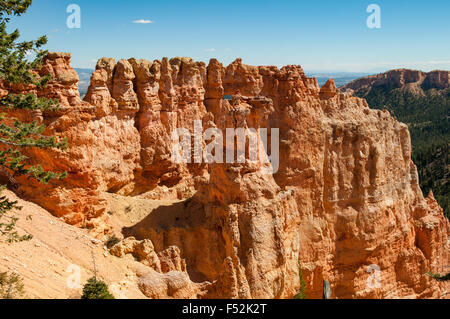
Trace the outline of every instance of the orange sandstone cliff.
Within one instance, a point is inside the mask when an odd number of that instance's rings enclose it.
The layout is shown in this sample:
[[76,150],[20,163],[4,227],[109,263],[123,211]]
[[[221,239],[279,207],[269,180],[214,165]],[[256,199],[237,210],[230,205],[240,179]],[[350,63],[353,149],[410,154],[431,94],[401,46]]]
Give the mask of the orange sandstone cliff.
[[[338,91],[332,79],[320,88],[314,78],[307,78],[301,66],[247,66],[239,59],[226,67],[213,58],[208,65],[185,58],[164,59],[160,61],[99,59],[87,95],[82,102],[77,89],[78,76],[70,65],[70,53],[49,53],[39,74],[51,74],[53,79],[45,89],[6,87],[2,89],[17,92],[31,91],[41,96],[60,99],[59,111],[36,114],[15,114],[23,117],[32,116],[48,125],[48,133],[67,138],[70,146],[67,151],[29,151],[30,159],[41,162],[46,169],[69,172],[67,179],[44,186],[25,180],[19,180],[22,197],[38,204],[69,224],[90,228],[98,236],[108,235],[108,193],[132,196],[145,194],[147,200],[174,199],[184,200],[170,206],[157,208],[132,226],[122,229],[127,239],[110,250],[115,257],[131,254],[146,266],[139,278],[139,289],[150,298],[292,298],[300,288],[299,271],[304,275],[308,298],[321,298],[323,279],[330,282],[334,298],[439,298],[448,288],[426,275],[428,271],[443,272],[450,260],[450,224],[431,194],[425,199],[419,186],[417,170],[411,159],[411,142],[407,125],[397,122],[387,111],[370,110],[365,100]],[[247,161],[243,163],[177,164],[171,161],[172,140],[171,131],[181,127],[193,130],[195,120],[201,120],[204,128],[279,128],[280,142],[279,170],[274,174],[264,174],[261,166],[271,166]]]

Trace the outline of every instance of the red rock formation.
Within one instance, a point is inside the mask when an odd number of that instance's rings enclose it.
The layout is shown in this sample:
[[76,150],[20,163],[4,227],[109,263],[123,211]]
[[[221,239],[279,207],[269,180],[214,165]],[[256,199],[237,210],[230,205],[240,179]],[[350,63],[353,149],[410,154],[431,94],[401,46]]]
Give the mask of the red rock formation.
[[[432,196],[425,199],[419,187],[416,168],[411,160],[411,144],[407,126],[394,120],[388,113],[369,109],[366,101],[337,91],[332,79],[320,89],[316,80],[307,78],[301,67],[246,66],[238,59],[226,68],[213,59],[208,66],[185,58],[157,61],[100,59],[84,102],[76,91],[76,77],[69,65],[70,55],[53,53],[46,59],[41,73],[56,75],[48,87],[38,95],[59,97],[62,107],[60,111],[43,115],[43,121],[49,125],[48,132],[69,139],[70,147],[66,153],[44,152],[32,153],[33,158],[46,159],[46,168],[69,171],[68,179],[45,188],[24,182],[22,187],[27,197],[73,224],[99,226],[107,204],[102,197],[102,191],[133,195],[165,186],[175,188],[180,198],[190,198],[185,202],[157,209],[142,221],[124,232],[141,240],[150,240],[154,250],[152,261],[163,269],[175,269],[176,274],[168,277],[157,270],[141,276],[140,287],[148,297],[291,298],[298,291],[298,260],[308,286],[307,293],[310,298],[321,298],[323,279],[330,283],[335,298],[439,297],[444,286],[425,275],[426,271],[442,272],[442,267],[449,264],[449,241],[450,225]],[[193,130],[195,120],[201,120],[204,127],[229,128],[280,128],[280,166],[276,174],[266,174],[271,165],[247,161],[234,164],[176,164],[171,161],[171,132],[179,126]],[[374,268],[380,285],[369,284]],[[233,95],[231,102],[223,99],[224,95]],[[184,258],[187,268],[180,264]]]
[[335,84],[333,79],[329,79],[320,90],[320,91],[319,95],[321,99],[328,99],[333,97],[337,95],[338,91]]
[[395,69],[387,72],[358,79],[353,81],[342,87],[342,91],[350,90],[355,91],[364,88],[369,88],[373,86],[382,86],[390,89],[393,88],[401,88],[412,91],[416,93],[423,93],[423,90],[434,88],[439,90],[442,89],[450,88],[450,71],[437,70],[427,73],[421,71],[405,69]]

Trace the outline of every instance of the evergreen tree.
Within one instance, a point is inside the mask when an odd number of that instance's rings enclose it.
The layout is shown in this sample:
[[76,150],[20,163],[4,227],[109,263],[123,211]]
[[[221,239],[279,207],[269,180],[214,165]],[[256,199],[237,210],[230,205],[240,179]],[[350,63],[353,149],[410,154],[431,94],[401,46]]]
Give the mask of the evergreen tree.
[[[39,165],[29,165],[28,158],[23,154],[24,150],[32,148],[46,149],[50,148],[63,149],[67,147],[67,140],[58,141],[55,136],[44,136],[45,125],[40,125],[35,122],[25,123],[8,115],[15,110],[41,111],[57,109],[58,101],[44,98],[40,98],[33,94],[17,94],[9,93],[0,97],[0,112],[5,112],[0,114],[0,175],[8,180],[12,185],[16,185],[15,176],[26,176],[42,183],[47,183],[54,178],[64,178],[66,174],[46,171]],[[44,87],[49,81],[50,77],[40,77],[32,70],[37,70],[41,67],[42,61],[47,52],[41,49],[47,42],[45,35],[34,41],[19,41],[19,30],[8,33],[7,28],[11,15],[20,16],[32,5],[32,0],[0,0],[0,87],[8,88],[10,84],[34,85],[38,88]],[[0,199],[0,235],[6,236],[8,242],[27,240],[31,239],[31,235],[19,236],[15,228],[17,220],[14,216],[12,211],[19,208],[17,202],[11,201],[3,195]],[[26,58],[29,54],[34,54],[36,59],[30,60]],[[0,191],[5,188],[7,186],[1,186]]]
[[81,299],[115,299],[113,295],[109,292],[107,285],[102,281],[98,280],[94,275],[94,277],[90,278],[83,288],[83,293]]

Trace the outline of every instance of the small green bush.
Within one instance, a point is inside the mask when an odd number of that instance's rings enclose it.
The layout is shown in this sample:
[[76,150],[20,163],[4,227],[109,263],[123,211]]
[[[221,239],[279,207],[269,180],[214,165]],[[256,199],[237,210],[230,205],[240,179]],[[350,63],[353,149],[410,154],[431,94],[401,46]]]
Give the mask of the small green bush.
[[298,294],[294,296],[294,299],[307,299],[306,292],[306,283],[303,277],[303,274],[301,266],[299,261],[298,265],[299,271],[300,288]]
[[105,243],[106,247],[109,249],[111,248],[120,242],[120,239],[118,238],[114,235],[110,237],[109,237],[107,241]]
[[88,280],[88,281],[83,288],[83,293],[81,299],[115,299],[113,295],[109,292],[108,287],[104,282],[97,280],[97,277],[93,277]]

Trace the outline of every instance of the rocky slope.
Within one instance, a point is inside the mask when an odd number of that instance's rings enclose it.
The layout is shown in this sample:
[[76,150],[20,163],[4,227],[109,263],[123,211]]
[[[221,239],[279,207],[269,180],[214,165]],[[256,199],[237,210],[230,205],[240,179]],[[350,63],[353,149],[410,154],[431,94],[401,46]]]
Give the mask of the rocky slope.
[[[449,224],[433,197],[424,198],[418,183],[417,169],[411,160],[411,143],[408,127],[392,118],[387,111],[370,110],[365,100],[339,92],[331,79],[321,89],[314,78],[307,78],[301,67],[247,66],[239,59],[225,67],[213,58],[208,65],[185,58],[164,59],[160,61],[100,59],[84,102],[79,97],[76,74],[70,66],[70,54],[50,53],[40,74],[52,74],[53,80],[46,89],[3,87],[16,92],[30,91],[42,96],[57,98],[61,101],[61,110],[37,117],[48,125],[48,132],[69,139],[70,149],[64,152],[30,151],[29,156],[44,163],[47,169],[68,171],[68,178],[45,187],[23,180],[19,190],[23,197],[38,204],[69,224],[91,228],[91,235],[100,237],[111,232],[112,227],[107,214],[111,206],[110,194],[137,196],[149,200],[182,200],[150,211],[137,222],[124,228],[123,234],[129,237],[110,252],[118,257],[132,255],[146,267],[146,273],[139,276],[138,285],[143,294],[151,298],[292,298],[299,289],[299,270],[306,280],[308,298],[321,298],[323,280],[330,281],[334,298],[440,297],[448,288],[425,275],[427,271],[441,272],[449,263]],[[201,120],[204,128],[254,128],[256,133],[265,128],[279,128],[280,142],[279,171],[271,175],[271,163],[246,160],[242,163],[178,164],[171,161],[171,151],[176,144],[170,137],[175,128],[186,128],[193,132],[195,120]],[[373,275],[380,281],[370,285]],[[17,112],[15,116],[31,116]],[[231,94],[232,100],[223,99]]]
[[96,270],[98,278],[105,281],[116,298],[146,298],[137,286],[139,272],[146,270],[145,266],[136,261],[132,257],[119,259],[108,253],[104,247],[102,242],[94,238],[85,230],[68,225],[37,205],[20,199],[10,191],[4,191],[1,196],[6,196],[12,200],[17,200],[22,209],[14,211],[14,215],[19,218],[17,230],[22,234],[34,234],[31,241],[12,244],[0,242],[0,272],[14,272],[20,274],[24,281],[25,291],[25,298],[64,299],[71,299],[80,298],[82,292],[81,288]]

